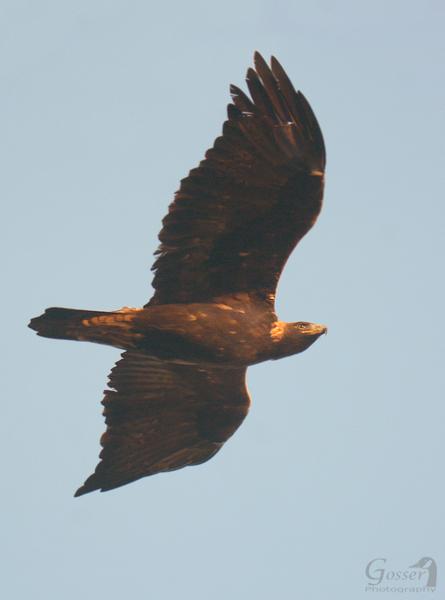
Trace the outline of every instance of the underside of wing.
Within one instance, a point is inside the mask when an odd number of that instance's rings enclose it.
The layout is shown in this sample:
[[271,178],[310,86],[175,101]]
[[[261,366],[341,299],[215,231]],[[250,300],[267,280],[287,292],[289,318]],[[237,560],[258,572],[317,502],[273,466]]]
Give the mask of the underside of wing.
[[212,457],[239,426],[247,414],[249,403],[249,397],[245,385],[245,369],[226,369],[174,364],[158,360],[134,351],[126,351],[111,372],[109,380],[110,389],[105,391],[103,403],[107,429],[101,439],[101,459],[95,471],[76,492],[77,496],[96,490],[106,491],[129,483],[145,476],[201,463]]
[[313,225],[321,209],[325,152],[321,131],[313,112],[301,92],[296,92],[280,64],[272,57],[270,68],[261,56],[255,53],[255,69],[248,69],[247,82],[251,99],[235,86],[231,87],[233,103],[228,105],[228,119],[224,124],[222,136],[216,139],[213,148],[207,151],[205,159],[184,179],[163,222],[153,282],[155,293],[150,304],[208,301],[220,296],[242,292],[252,293],[267,301],[272,301],[280,274],[291,251]]

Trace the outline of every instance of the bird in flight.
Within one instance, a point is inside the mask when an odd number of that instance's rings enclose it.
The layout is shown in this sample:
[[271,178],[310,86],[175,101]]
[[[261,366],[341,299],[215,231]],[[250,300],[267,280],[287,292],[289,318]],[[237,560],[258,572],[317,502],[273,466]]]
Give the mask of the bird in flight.
[[183,179],[163,223],[154,265],[153,297],[143,308],[124,308],[110,312],[50,307],[28,325],[43,337],[101,343],[125,350],[111,372],[103,400],[106,430],[101,439],[100,463],[74,495],[78,496],[96,490],[107,491],[149,475],[202,463],[212,457],[241,424],[248,412],[250,400],[245,381],[247,366],[303,352],[328,329],[323,325],[300,321],[289,323],[279,320],[273,307],[278,280],[290,253],[315,222],[322,206],[325,162],[325,149],[321,131],[311,107],[301,92],[296,91],[279,62],[272,56],[270,68],[259,53],[254,53],[254,69],[249,67],[246,79],[250,97],[234,85],[230,89],[232,99],[222,133],[200,163]]

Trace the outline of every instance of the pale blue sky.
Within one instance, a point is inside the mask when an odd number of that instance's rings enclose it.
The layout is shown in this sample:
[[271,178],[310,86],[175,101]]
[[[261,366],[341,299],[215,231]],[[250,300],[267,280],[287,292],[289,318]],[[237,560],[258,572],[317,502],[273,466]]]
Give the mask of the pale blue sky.
[[[365,570],[368,561],[381,555],[394,567],[405,568],[424,556],[435,557],[438,567],[438,598],[445,590],[445,423],[443,306],[444,302],[444,4],[440,1],[197,2],[153,4],[140,1],[1,1],[0,6],[1,74],[2,92],[0,100],[3,227],[3,407],[2,430],[3,482],[4,599],[34,599],[246,600],[293,599],[367,600]],[[48,305],[104,309],[144,304],[150,295],[150,267],[161,219],[179,182],[198,162],[221,129],[230,83],[242,84],[254,50],[276,55],[315,109],[326,139],[328,162],[325,208],[317,225],[290,259],[279,288],[278,308],[282,319],[326,322],[330,333],[302,355],[250,369],[248,381],[254,404],[248,419],[221,452],[205,465],[147,479],[111,492],[73,499],[72,494],[95,467],[103,425],[100,403],[108,372],[119,352],[105,347],[40,339],[24,326]],[[402,594],[382,593],[385,598],[403,598]]]

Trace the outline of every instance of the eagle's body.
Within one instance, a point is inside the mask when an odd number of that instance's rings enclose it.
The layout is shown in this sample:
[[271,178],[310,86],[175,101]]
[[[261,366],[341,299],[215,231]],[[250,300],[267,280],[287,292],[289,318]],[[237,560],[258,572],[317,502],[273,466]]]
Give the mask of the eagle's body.
[[278,320],[274,308],[275,291],[279,276],[292,249],[315,222],[321,207],[325,153],[320,129],[306,99],[295,91],[279,63],[272,58],[272,72],[259,54],[255,55],[256,72],[249,68],[247,79],[253,102],[237,88],[231,87],[234,104],[228,106],[229,120],[204,161],[184,179],[161,229],[159,255],[155,263],[154,296],[142,309],[126,308],[111,312],[51,308],[29,323],[41,336],[102,343],[126,350],[112,372],[104,400],[107,431],[102,438],[101,463],[75,495],[98,489],[108,490],[144,476],[202,462],[214,455],[241,423],[248,411],[249,398],[245,385],[245,371],[249,365],[302,352],[327,330],[324,326],[304,322],[286,323]]
[[141,309],[125,307],[115,312],[83,311],[75,309],[50,308],[42,316],[32,320],[31,324],[42,336],[93,342],[114,346],[122,349],[140,351],[154,358],[178,364],[199,364],[209,366],[246,367],[266,360],[282,358],[303,351],[316,340],[318,336],[326,331],[325,326],[302,322],[294,324],[278,321],[272,310],[265,310],[264,304],[244,293],[238,295],[222,297],[212,303],[199,303],[156,305]]

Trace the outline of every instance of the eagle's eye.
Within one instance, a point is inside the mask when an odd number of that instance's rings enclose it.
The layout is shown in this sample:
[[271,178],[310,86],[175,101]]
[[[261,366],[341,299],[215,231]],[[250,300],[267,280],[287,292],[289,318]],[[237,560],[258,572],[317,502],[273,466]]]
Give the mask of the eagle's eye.
[[307,323],[303,322],[301,322],[297,324],[297,327],[300,329],[306,329],[307,327]]

